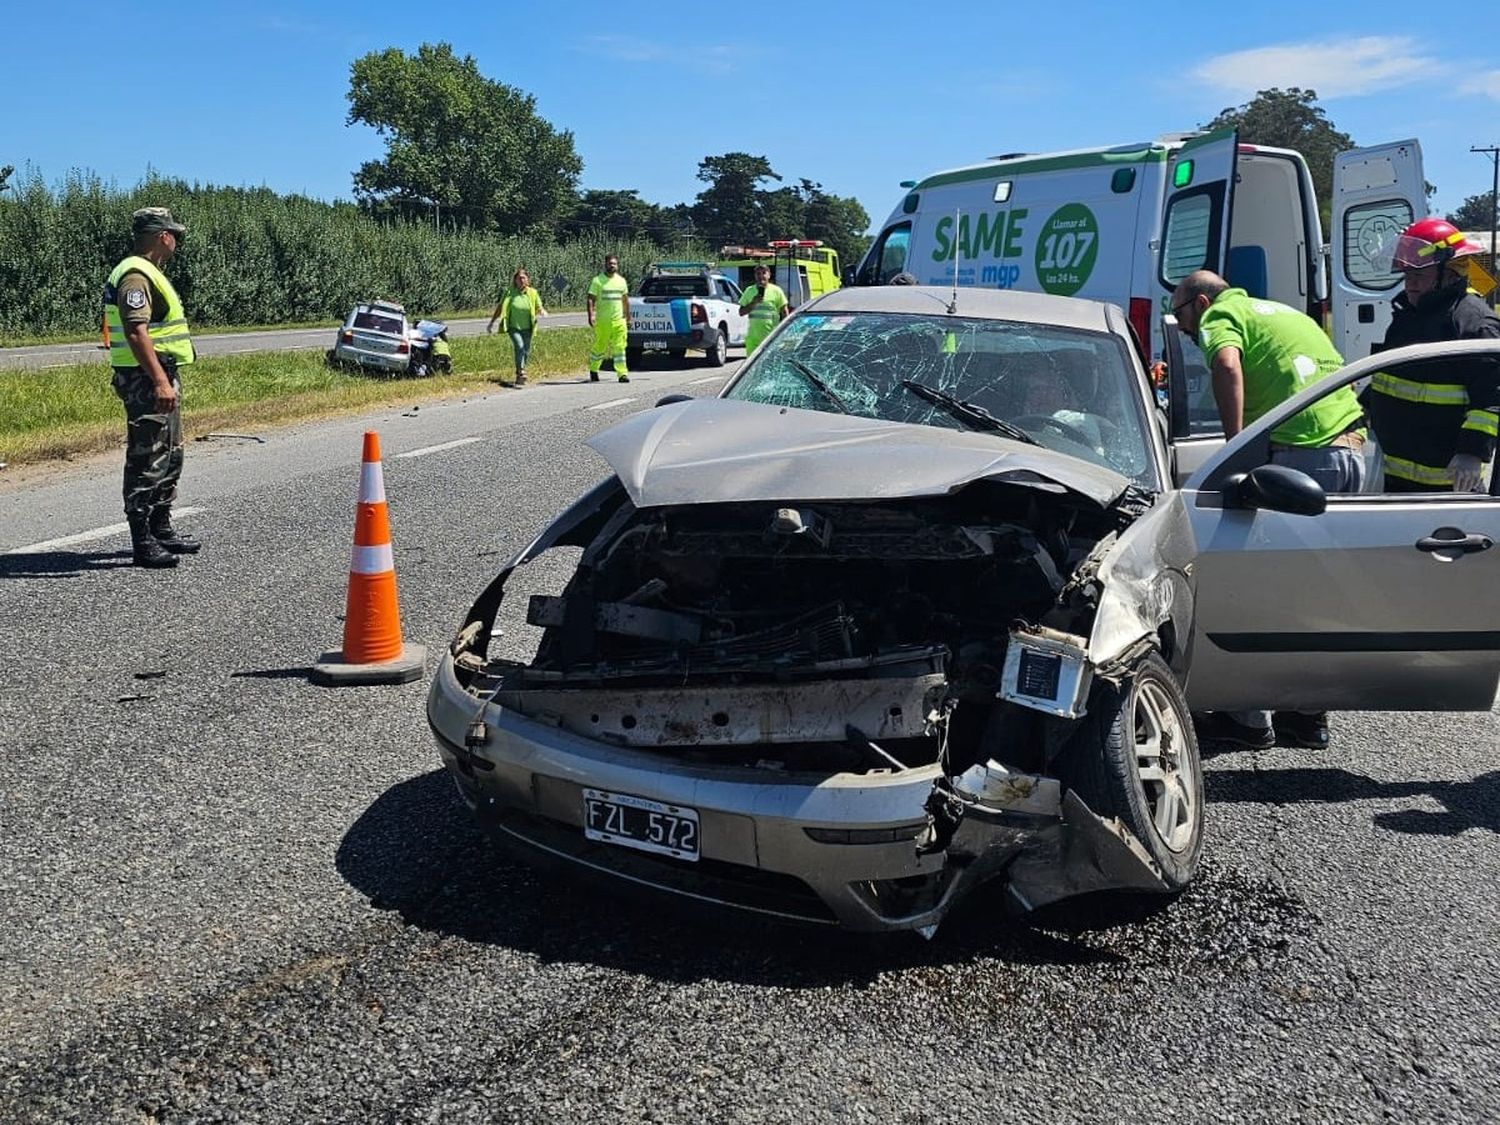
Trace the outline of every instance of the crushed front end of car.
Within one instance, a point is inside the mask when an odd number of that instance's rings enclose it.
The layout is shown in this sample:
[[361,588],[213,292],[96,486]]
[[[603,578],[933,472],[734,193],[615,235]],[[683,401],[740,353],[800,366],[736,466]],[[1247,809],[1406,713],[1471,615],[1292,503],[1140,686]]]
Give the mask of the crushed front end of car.
[[[1132,675],[1171,627],[1173,598],[1124,582],[1106,660],[1089,647],[1108,583],[1101,578],[1121,534],[1150,510],[1150,500],[1115,474],[1041,450],[1001,448],[989,437],[718,400],[659,408],[593,440],[617,472],[568,510],[479,597],[441,665],[429,699],[429,721],[464,799],[494,836],[622,880],[775,917],[866,930],[932,930],[967,890],[1000,878],[1023,910],[1094,889],[1174,890],[1184,880],[1148,838],[1153,817],[1196,858],[1198,832],[1175,823],[1202,806],[1132,810],[1111,800],[1096,742],[1120,741],[1121,720],[1090,713],[1113,706],[1134,724]],[[497,613],[515,570],[564,545],[583,552],[560,594],[532,596],[525,619],[543,631],[534,656],[523,661],[488,656]],[[1178,743],[1197,757],[1185,711],[1162,720]]]

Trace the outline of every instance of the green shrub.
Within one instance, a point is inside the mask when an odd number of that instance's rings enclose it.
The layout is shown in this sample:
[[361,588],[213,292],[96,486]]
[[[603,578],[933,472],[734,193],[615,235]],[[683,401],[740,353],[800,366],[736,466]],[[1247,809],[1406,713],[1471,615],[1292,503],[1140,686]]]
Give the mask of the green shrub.
[[110,270],[129,250],[130,214],[141,206],[167,206],[190,230],[167,272],[182,295],[190,320],[199,325],[227,326],[341,319],[355,301],[378,296],[402,301],[414,314],[492,306],[515,267],[525,265],[549,306],[579,305],[606,251],[619,254],[622,271],[633,280],[661,250],[648,241],[587,234],[559,243],[543,239],[487,235],[407,221],[379,221],[350,203],[329,203],[257,189],[225,188],[154,177],[127,192],[103,183],[96,175],[73,172],[53,189],[34,171],[0,195],[0,339],[8,341],[69,333],[90,334],[100,327],[100,290]]

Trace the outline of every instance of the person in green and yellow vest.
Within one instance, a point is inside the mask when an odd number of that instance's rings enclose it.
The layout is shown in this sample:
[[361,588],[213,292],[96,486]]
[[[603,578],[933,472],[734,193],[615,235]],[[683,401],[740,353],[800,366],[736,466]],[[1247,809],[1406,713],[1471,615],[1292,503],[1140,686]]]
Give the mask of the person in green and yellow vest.
[[772,282],[769,267],[759,264],[755,269],[755,283],[742,294],[739,304],[740,314],[750,318],[745,345],[747,358],[755,350],[777,324],[787,316],[790,310],[784,291]]
[[512,277],[510,285],[504,291],[487,326],[487,331],[493,332],[498,321],[501,331],[508,334],[513,347],[515,369],[514,386],[521,387],[527,383],[526,368],[533,333],[538,319],[548,315],[537,290],[530,285],[528,273],[524,267],[518,267]]
[[592,280],[587,296],[587,321],[594,329],[594,339],[588,362],[591,381],[597,381],[605,357],[611,358],[619,383],[629,383],[626,357],[629,317],[629,286],[627,280],[618,272],[618,257],[610,253],[604,260],[604,270]]
[[114,388],[124,405],[127,423],[127,443],[123,481],[124,506],[130,530],[134,565],[150,568],[166,568],[178,565],[178,555],[197,553],[201,544],[176,530],[170,517],[183,462],[179,371],[195,362],[195,352],[181,298],[162,270],[178,249],[186,230],[165,207],[146,207],[132,215],[133,253],[123,259],[109,274],[101,296]]

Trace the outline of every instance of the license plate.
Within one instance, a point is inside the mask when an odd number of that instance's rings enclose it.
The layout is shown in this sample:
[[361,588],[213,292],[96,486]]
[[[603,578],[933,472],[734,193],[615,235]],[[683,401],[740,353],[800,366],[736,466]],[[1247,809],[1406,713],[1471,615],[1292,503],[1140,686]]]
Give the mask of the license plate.
[[699,826],[697,810],[687,807],[670,805],[631,795],[583,788],[584,831],[587,838],[696,862],[699,858]]

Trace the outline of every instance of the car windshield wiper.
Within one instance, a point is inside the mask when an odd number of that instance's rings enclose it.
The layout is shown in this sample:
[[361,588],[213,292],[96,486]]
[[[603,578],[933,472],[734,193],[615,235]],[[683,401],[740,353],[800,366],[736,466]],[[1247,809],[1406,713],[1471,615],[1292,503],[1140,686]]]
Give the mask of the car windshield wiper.
[[998,432],[1015,440],[1030,444],[1040,445],[1036,438],[1023,429],[994,415],[979,405],[961,400],[946,392],[914,379],[902,378],[901,385],[921,397],[946,409],[949,414],[969,424],[972,429]]
[[785,360],[807,380],[821,392],[842,412],[847,414],[851,413],[849,407],[837,393],[819,376],[796,358],[786,355]]

